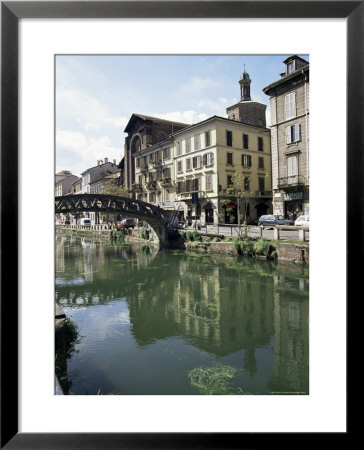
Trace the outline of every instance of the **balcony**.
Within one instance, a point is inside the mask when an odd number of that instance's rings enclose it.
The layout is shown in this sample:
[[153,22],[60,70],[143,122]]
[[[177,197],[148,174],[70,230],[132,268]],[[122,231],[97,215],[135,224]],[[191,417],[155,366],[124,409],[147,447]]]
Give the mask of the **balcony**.
[[169,177],[165,177],[160,180],[160,185],[163,187],[171,187],[172,185],[171,178]]
[[157,182],[154,180],[152,180],[147,182],[146,187],[149,190],[155,190],[157,187]]
[[291,176],[278,178],[278,189],[285,189],[293,187],[308,186],[308,181],[304,176],[296,175],[295,176]]
[[272,192],[271,190],[269,191],[256,191],[256,195],[254,195],[258,198],[272,198]]
[[151,161],[152,166],[156,169],[161,168],[162,166],[162,160],[158,159],[159,160],[155,160]]
[[132,190],[135,192],[141,192],[142,190],[142,185],[138,183],[133,183],[132,186]]

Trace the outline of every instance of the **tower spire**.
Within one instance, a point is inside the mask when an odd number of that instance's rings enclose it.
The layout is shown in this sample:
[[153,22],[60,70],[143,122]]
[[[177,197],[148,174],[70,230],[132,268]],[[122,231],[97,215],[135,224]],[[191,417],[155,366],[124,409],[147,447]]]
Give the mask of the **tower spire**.
[[246,72],[245,67],[245,63],[244,65],[244,72],[242,73],[239,81],[241,94],[241,101],[251,101],[250,92],[250,86],[251,80],[248,73]]

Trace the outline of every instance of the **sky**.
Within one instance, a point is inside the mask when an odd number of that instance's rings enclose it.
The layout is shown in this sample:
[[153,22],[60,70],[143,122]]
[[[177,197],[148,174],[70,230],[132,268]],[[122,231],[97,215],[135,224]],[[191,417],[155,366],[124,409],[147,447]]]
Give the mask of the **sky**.
[[[125,135],[124,130],[132,114],[137,113],[190,124],[196,123],[214,115],[226,117],[226,108],[240,101],[239,79],[244,70],[249,73],[251,80],[251,100],[267,104],[267,127],[270,123],[269,98],[263,92],[264,87],[279,79],[284,69],[283,61],[290,55],[56,55],[56,93],[56,172],[67,170],[78,176],[84,171],[96,165],[98,160],[106,158],[119,163],[123,153]],[[309,55],[299,55],[308,61]]]

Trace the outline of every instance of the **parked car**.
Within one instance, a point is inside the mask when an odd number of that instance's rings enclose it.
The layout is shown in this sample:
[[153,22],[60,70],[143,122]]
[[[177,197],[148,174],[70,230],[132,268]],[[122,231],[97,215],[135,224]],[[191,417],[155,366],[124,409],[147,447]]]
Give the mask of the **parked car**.
[[91,220],[88,218],[82,218],[80,222],[81,225],[87,226],[91,226]]
[[121,221],[117,222],[117,227],[120,228],[134,228],[136,225],[136,220],[133,218],[126,218]]
[[294,225],[297,226],[304,226],[309,227],[309,215],[300,215],[295,221]]
[[264,215],[259,218],[258,222],[258,226],[267,226],[286,225],[294,225],[294,221],[287,219],[280,215]]

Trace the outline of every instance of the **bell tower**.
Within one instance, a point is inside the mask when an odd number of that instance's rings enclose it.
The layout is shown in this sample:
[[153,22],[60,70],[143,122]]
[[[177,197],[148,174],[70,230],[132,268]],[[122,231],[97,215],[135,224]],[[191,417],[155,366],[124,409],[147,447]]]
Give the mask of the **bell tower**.
[[239,81],[241,94],[241,100],[239,101],[251,101],[250,92],[250,88],[251,80],[248,73],[245,70],[245,64],[244,66],[244,72],[242,73]]
[[251,95],[250,90],[251,80],[249,74],[245,70],[245,64],[244,67],[244,72],[240,76],[239,84],[240,86],[240,93],[241,97],[239,103],[231,106],[226,109],[228,119],[259,127],[266,128],[266,116],[265,118],[266,105],[251,100]]

